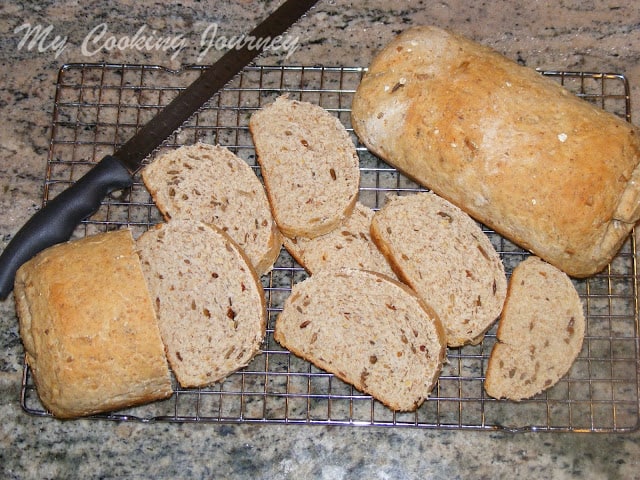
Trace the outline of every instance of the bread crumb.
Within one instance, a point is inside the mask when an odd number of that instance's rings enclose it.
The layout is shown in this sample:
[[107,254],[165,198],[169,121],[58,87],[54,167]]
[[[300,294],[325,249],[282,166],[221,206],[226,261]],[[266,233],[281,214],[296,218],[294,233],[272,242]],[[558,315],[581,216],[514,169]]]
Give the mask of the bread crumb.
[[563,143],[566,142],[566,141],[568,137],[566,133],[559,133],[557,137],[559,141]]

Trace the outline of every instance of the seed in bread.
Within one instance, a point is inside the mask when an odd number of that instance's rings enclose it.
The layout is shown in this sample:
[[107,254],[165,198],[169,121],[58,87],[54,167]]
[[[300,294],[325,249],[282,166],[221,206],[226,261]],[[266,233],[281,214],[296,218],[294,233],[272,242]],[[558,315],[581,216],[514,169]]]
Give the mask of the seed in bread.
[[535,256],[531,256],[516,267],[512,274],[506,301],[497,332],[497,341],[490,355],[484,387],[487,393],[494,398],[504,398],[517,401],[532,397],[556,384],[569,370],[580,352],[585,334],[585,321],[582,304],[573,284],[566,274]]
[[153,307],[130,230],[124,229],[74,240],[48,248],[21,266],[17,272],[14,291],[21,335],[38,394],[44,406],[57,418],[71,418],[101,413],[165,398],[173,394],[170,374]]
[[355,93],[352,105],[352,124],[360,140],[374,153],[421,184],[460,207],[477,220],[573,276],[586,277],[603,269],[615,255],[640,217],[640,129],[572,94],[554,81],[462,36],[434,27],[420,26],[407,29],[391,42],[376,56]]
[[372,238],[388,259],[398,277],[416,291],[419,296],[436,310],[446,330],[448,346],[453,347],[479,343],[500,314],[506,294],[507,282],[502,262],[488,238],[477,224],[465,212],[430,191],[404,196],[388,196],[385,204],[374,216],[371,226]]
[[241,248],[223,231],[214,226],[195,221],[173,219],[144,233],[137,241],[138,250],[157,313],[160,330],[170,365],[180,385],[184,387],[201,387],[220,381],[233,372],[247,365],[259,351],[266,330],[266,307],[264,293],[258,276]]
[[259,164],[276,223],[283,234],[290,237],[303,237],[312,238],[327,233],[337,227],[352,211],[357,200],[360,176],[359,161],[353,142],[344,127],[337,118],[319,106],[306,102],[291,100],[282,96],[252,115],[249,126],[255,146]]
[[261,182],[248,164],[225,147],[198,143],[194,145],[184,146],[164,153],[143,169],[142,178],[154,201],[166,220],[173,218],[186,218],[213,224],[227,232],[246,253],[260,276],[270,271],[280,252],[281,238],[273,219],[267,197]]
[[393,410],[412,411],[419,407],[432,391],[442,367],[446,352],[444,332],[436,314],[405,285],[381,274],[357,269],[322,270],[294,286],[276,322],[274,336],[278,342],[293,353],[334,374],[357,389],[369,394]]
[[370,237],[370,225],[375,211],[357,201],[353,212],[339,227],[328,233],[312,239],[302,237],[284,238],[284,245],[288,252],[310,273],[329,268],[334,269],[348,267],[375,271],[395,278],[395,275],[387,261]]

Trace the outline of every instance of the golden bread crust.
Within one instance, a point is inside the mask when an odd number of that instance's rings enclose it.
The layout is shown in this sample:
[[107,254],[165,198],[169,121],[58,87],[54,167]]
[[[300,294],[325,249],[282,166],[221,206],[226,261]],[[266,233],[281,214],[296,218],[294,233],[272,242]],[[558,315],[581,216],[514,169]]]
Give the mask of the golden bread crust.
[[478,220],[573,276],[584,277],[598,272],[610,262],[640,216],[639,187],[640,137],[635,127],[573,95],[553,81],[463,37],[433,27],[415,27],[398,36],[375,59],[353,98],[352,117],[354,129],[364,144],[389,163],[458,206]]
[[27,362],[32,370],[38,393],[44,406],[56,417],[67,418],[88,415],[169,397],[172,393],[171,379],[155,316],[130,231],[120,230],[68,242],[47,249],[22,266],[16,274],[15,297]]

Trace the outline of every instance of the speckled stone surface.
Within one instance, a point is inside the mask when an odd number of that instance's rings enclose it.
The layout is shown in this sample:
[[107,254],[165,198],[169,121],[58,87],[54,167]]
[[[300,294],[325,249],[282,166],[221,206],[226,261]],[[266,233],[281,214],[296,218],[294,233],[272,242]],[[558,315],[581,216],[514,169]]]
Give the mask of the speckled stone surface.
[[[337,479],[358,478],[384,479],[407,478],[459,479],[466,478],[540,478],[623,479],[640,478],[640,435],[508,433],[371,428],[187,424],[138,424],[83,420],[63,422],[28,416],[20,410],[19,399],[23,351],[18,332],[12,296],[0,304],[0,478],[247,478],[266,479],[311,478]],[[0,246],[4,248],[19,227],[39,208],[58,68],[66,62],[99,62],[154,63],[176,68],[183,64],[211,63],[224,52],[213,48],[204,54],[200,42],[207,26],[217,23],[220,35],[237,35],[247,31],[281,3],[277,1],[199,1],[163,2],[115,1],[7,1],[0,3]],[[315,9],[288,32],[299,37],[298,47],[287,59],[282,51],[263,55],[260,64],[349,65],[366,66],[376,51],[396,34],[411,25],[430,24],[452,28],[498,50],[528,66],[553,69],[610,71],[627,74],[632,86],[633,120],[640,120],[640,3],[620,0],[569,0],[557,2],[501,1],[466,2],[459,0],[438,2],[389,0],[321,0]],[[94,53],[81,47],[90,31],[103,23],[114,38],[133,35],[142,26],[162,37],[183,37],[185,46],[179,51],[116,49]],[[52,27],[47,38],[31,46],[21,43],[25,24]]]

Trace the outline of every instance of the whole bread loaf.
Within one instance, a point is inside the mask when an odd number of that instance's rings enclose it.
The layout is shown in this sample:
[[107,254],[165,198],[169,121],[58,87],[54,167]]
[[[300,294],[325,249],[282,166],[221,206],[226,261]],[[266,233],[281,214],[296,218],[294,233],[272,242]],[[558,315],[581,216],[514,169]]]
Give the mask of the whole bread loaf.
[[359,390],[367,393],[394,410],[409,411],[417,409],[429,395],[436,382],[446,356],[445,334],[437,315],[405,285],[379,273],[356,269],[320,270],[294,286],[276,322],[274,338],[293,353],[334,374]]
[[161,336],[166,347],[168,362],[182,387],[201,387],[220,381],[233,372],[247,365],[260,350],[260,346],[266,332],[266,304],[262,286],[256,273],[242,249],[221,229],[201,222],[182,219],[175,219],[147,231],[137,239],[137,248],[157,313]]
[[313,238],[329,232],[338,226],[352,211],[357,200],[360,177],[359,162],[354,143],[339,119],[318,105],[289,99],[285,94],[252,115],[249,123],[249,127],[255,146],[258,161],[275,220],[280,230],[285,236]]
[[352,124],[361,141],[384,160],[461,208],[478,220],[573,276],[586,277],[603,269],[617,252],[640,216],[640,135],[635,127],[573,95],[554,81],[518,64],[487,48],[455,34],[433,27],[413,27],[399,35],[376,56],[358,88],[352,103]]
[[70,418],[106,412],[172,396],[171,378],[152,303],[130,231],[124,229],[75,240],[48,248],[27,262],[17,271],[14,290],[22,340],[26,351],[26,360],[31,369],[38,394],[44,406],[57,418]]
[[244,250],[259,275],[269,272],[280,252],[281,236],[274,222],[267,197],[261,182],[248,164],[225,147],[199,143],[166,152],[143,169],[140,175],[166,221],[173,218],[185,218],[212,224],[226,231]]
[[518,401],[529,398],[555,385],[570,369],[581,350],[586,328],[582,304],[578,294],[569,277],[563,272],[535,256],[531,256],[516,267],[511,277],[507,298],[497,332],[497,341],[491,352],[486,374],[485,389],[490,396]]
[[399,278],[411,287],[423,300],[434,308],[445,328],[448,346],[453,347],[479,343],[500,315],[507,291],[507,280],[501,259],[488,238],[474,220],[456,206],[430,191],[402,196],[388,196],[386,202],[380,210],[376,212],[371,223],[371,234],[374,241],[389,261]]

